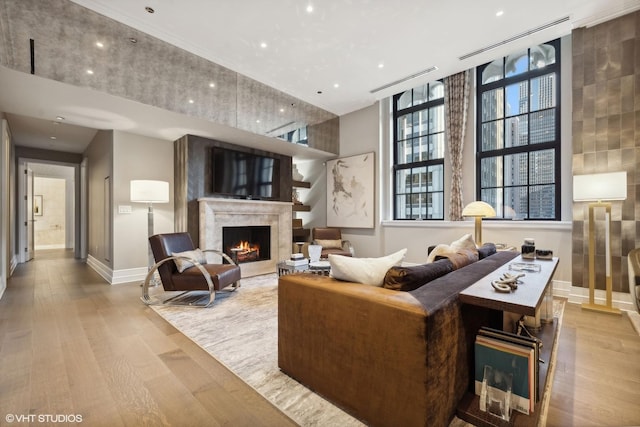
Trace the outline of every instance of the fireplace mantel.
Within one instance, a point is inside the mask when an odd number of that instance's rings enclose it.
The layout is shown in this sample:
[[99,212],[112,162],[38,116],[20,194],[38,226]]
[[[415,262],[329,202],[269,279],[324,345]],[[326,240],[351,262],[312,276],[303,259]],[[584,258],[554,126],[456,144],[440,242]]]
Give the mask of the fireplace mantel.
[[253,200],[218,198],[199,198],[200,245],[204,249],[215,249],[222,250],[222,227],[231,226],[243,226],[266,225],[271,226],[271,259],[267,260],[240,264],[242,277],[246,277],[275,272],[277,261],[289,258],[292,250],[292,202],[280,202]]

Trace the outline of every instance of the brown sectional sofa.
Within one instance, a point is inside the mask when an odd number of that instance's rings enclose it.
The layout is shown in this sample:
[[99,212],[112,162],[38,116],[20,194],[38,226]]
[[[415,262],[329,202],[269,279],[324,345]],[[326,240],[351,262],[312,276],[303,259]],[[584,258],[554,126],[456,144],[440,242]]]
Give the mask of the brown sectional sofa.
[[405,292],[355,283],[338,281],[333,278],[311,274],[292,274],[279,277],[278,300],[278,359],[281,370],[368,425],[383,426],[447,426],[453,417],[457,404],[470,385],[471,348],[477,329],[482,325],[495,323],[495,313],[469,306],[462,307],[457,296],[460,291],[514,257],[515,253],[499,252],[484,259],[446,274],[411,292]]

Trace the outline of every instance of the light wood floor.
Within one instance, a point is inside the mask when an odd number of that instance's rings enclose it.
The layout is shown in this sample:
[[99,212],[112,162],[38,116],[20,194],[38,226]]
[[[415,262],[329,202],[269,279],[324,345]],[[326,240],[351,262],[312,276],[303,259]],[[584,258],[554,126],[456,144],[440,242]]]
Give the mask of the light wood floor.
[[[84,422],[74,425],[97,426],[296,426],[292,421],[251,388],[139,301],[140,288],[138,283],[110,286],[86,265],[71,258],[72,253],[61,251],[38,251],[34,261],[18,266],[0,302],[0,426],[8,425],[6,415],[80,414]],[[47,425],[35,422],[30,425]]]
[[[83,425],[98,426],[150,425],[193,426],[284,426],[296,424],[139,301],[140,289],[138,283],[110,286],[86,265],[73,259],[69,251],[38,251],[34,260],[17,268],[0,303],[0,426],[8,425],[6,415],[82,415]],[[547,426],[611,426],[640,425],[640,339],[626,318],[581,311],[580,307],[569,304],[565,311]]]

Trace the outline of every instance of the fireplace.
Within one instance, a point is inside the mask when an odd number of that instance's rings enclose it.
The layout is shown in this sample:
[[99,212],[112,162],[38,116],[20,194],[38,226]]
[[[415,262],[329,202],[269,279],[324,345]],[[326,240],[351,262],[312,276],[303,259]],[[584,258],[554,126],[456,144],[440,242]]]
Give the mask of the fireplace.
[[223,236],[222,240],[224,252],[232,258],[237,264],[267,260],[271,259],[270,252],[270,243],[271,237],[270,226],[228,226],[222,227]]
[[[243,278],[275,272],[278,260],[288,259],[292,252],[292,232],[291,223],[292,213],[291,202],[278,202],[234,199],[212,198],[198,198],[200,219],[199,226],[199,244],[201,248],[208,248],[226,251],[223,242],[223,227],[236,227],[243,228],[255,226],[270,226],[270,244],[260,247],[261,257],[264,258],[264,250],[268,249],[269,259],[260,261],[240,263]],[[210,252],[206,254],[209,262],[222,262],[221,257],[217,257]]]

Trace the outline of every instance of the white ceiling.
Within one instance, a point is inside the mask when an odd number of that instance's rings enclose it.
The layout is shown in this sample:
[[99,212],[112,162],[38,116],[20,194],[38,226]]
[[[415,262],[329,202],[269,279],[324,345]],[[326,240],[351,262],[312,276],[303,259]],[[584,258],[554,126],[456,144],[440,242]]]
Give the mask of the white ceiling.
[[[640,8],[640,0],[540,0],[533,2],[519,0],[469,0],[447,1],[405,0],[393,2],[386,0],[247,0],[222,1],[190,0],[71,0],[81,5],[338,115],[342,115],[370,105],[379,99],[432,80],[444,77],[518,50],[568,34],[575,28],[605,21]],[[21,79],[19,73],[0,67],[0,111],[8,112],[12,131],[21,144],[51,148],[50,131],[51,121],[43,118],[59,115],[62,107],[78,112],[74,122],[80,129],[56,127],[75,148],[64,147],[63,151],[81,152],[94,129],[118,129],[166,139],[176,139],[187,133],[207,135],[227,132],[216,125],[184,116],[172,115],[172,127],[166,130],[157,118],[158,109],[114,98],[85,89],[75,88],[69,96],[70,86],[47,80],[38,82],[40,92],[31,87],[33,80],[19,83],[32,93],[15,93],[13,79]],[[458,57],[525,33],[527,36],[464,60]],[[406,78],[432,66],[439,67],[436,71],[381,90],[373,94],[372,90]],[[531,30],[566,17],[567,21],[532,34]],[[43,99],[52,90],[66,95]],[[156,11],[152,14],[144,10],[147,5]],[[311,158],[319,154],[311,152]]]

